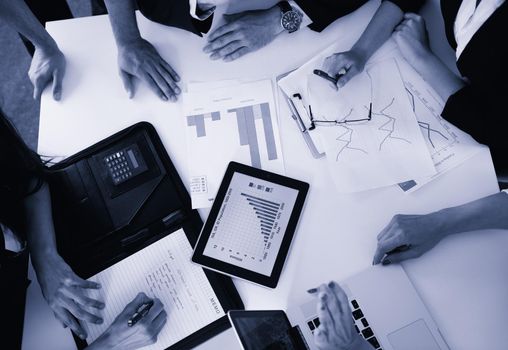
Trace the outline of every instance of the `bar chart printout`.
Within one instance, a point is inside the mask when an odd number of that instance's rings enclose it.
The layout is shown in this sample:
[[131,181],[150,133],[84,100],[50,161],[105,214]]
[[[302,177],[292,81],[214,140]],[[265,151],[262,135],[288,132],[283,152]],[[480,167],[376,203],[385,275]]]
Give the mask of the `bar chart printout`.
[[297,190],[262,180],[243,174],[235,173],[226,194],[203,254],[212,258],[247,269],[265,275],[270,276],[288,224],[298,194]]
[[284,165],[281,150],[279,131],[274,105],[272,85],[270,80],[257,82],[240,84],[229,87],[197,92],[191,92],[184,94],[184,107],[190,176],[189,187],[192,199],[193,208],[201,208],[210,207],[217,191],[228,163],[233,160],[262,169],[282,174],[284,173]]

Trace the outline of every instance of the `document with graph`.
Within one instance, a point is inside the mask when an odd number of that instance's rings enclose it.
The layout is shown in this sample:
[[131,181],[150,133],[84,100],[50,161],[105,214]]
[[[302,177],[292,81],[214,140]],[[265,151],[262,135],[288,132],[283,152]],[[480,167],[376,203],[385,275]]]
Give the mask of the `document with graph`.
[[341,192],[355,192],[392,185],[418,178],[433,176],[436,171],[415,114],[409,100],[397,63],[394,59],[388,59],[368,66],[345,86],[337,91],[331,87],[328,81],[312,74],[308,78],[308,94],[315,126],[320,135],[326,151],[328,164],[337,188]]
[[188,185],[192,200],[192,208],[206,208],[211,206],[229,161],[235,161],[280,174],[284,174],[284,165],[272,85],[270,80],[249,83],[240,83],[226,87],[186,92],[183,96],[183,104],[188,155],[188,167],[190,176],[188,180]]
[[401,58],[397,60],[401,72],[408,97],[413,110],[417,118],[419,126],[422,132],[437,172],[433,176],[427,177],[418,177],[413,180],[399,184],[400,188],[409,193],[415,191],[434,179],[459,165],[476,154],[484,147],[475,141],[469,134],[465,133],[441,117],[441,113],[444,107],[444,102],[439,96],[419,74],[412,68],[408,62]]
[[191,263],[192,248],[183,230],[180,229],[154,243],[94,276],[89,279],[100,283],[103,287],[97,291],[91,291],[91,296],[103,301],[106,306],[103,312],[104,323],[99,325],[88,323],[83,324],[89,334],[87,340],[89,344],[99,337],[109,326],[129,302],[133,300],[139,292],[144,292],[150,297],[158,297],[164,305],[168,316],[166,325],[160,333],[156,344],[142,348],[149,350],[156,350],[165,349],[225,315],[217,297],[202,268]]

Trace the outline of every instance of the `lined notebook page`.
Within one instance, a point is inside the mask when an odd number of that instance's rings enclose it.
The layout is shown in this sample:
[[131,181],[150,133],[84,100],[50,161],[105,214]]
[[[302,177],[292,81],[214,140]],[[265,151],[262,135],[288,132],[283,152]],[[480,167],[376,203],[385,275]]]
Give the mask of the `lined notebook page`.
[[102,334],[130,301],[140,292],[145,292],[148,296],[160,298],[168,315],[167,323],[159,334],[157,343],[142,349],[165,349],[191,334],[225,315],[215,293],[205,275],[201,267],[191,263],[192,248],[183,230],[180,229],[103,271],[89,279],[100,283],[103,287],[92,296],[103,301],[106,306],[103,312],[104,323],[100,325],[84,323],[88,336],[87,340],[89,344]]

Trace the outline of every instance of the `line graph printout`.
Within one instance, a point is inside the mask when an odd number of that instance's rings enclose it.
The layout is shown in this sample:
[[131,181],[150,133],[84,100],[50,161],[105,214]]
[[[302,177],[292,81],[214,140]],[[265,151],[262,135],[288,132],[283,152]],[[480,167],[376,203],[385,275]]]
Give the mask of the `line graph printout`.
[[407,62],[402,58],[397,60],[399,65],[408,97],[413,110],[416,115],[418,122],[435,166],[437,172],[434,176],[415,178],[417,179],[398,185],[406,192],[413,192],[440,175],[457,166],[476,154],[482,147],[473,138],[445,120],[441,117],[441,113],[444,107],[444,103],[439,96]]
[[185,93],[183,98],[188,154],[188,165],[190,172],[190,180],[189,187],[191,195],[193,208],[205,208],[211,206],[228,163],[232,161],[236,161],[269,171],[284,174],[284,166],[272,87],[270,80],[249,83],[245,83],[204,91],[193,91]]
[[388,59],[369,66],[361,73],[356,76],[343,88],[336,91],[323,79],[312,75],[308,75],[308,94],[314,119],[322,121],[315,130],[319,132],[327,154],[327,161],[337,188],[341,192],[355,192],[392,185],[418,178],[433,176],[436,171],[421,129],[409,100],[397,63],[394,59]]
[[235,173],[232,179],[205,248],[203,254],[212,258],[250,270],[267,276],[271,275],[290,217],[298,195],[297,190],[239,173]]

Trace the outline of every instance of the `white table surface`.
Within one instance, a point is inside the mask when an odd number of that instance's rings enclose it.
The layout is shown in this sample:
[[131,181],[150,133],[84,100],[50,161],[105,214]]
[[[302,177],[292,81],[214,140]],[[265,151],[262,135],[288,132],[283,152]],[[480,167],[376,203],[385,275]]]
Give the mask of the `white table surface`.
[[[283,105],[280,115],[281,135],[287,175],[309,182],[311,187],[305,209],[278,287],[273,290],[234,280],[247,309],[284,309],[290,302],[299,298],[308,288],[332,279],[339,280],[370,266],[376,245],[376,235],[396,213],[425,213],[466,202],[498,191],[491,159],[487,150],[413,194],[406,194],[394,187],[352,195],[342,195],[335,192],[323,160],[313,160],[294,124]],[[188,178],[185,143],[180,102],[174,104],[160,101],[144,84],[138,84],[135,99],[128,100],[117,72],[116,51],[110,26],[106,16],[48,23],[48,30],[57,42],[68,61],[62,102],[53,101],[48,90],[43,95],[40,115],[39,152],[44,155],[68,156],[126,127],[143,120],[151,122],[156,128],[182,179]],[[407,272],[435,319],[452,349],[505,349],[508,343],[508,333],[504,330],[508,322],[508,236],[505,230],[462,234],[447,238],[422,258],[404,264]],[[371,1],[353,14],[336,22],[321,34],[304,29],[288,37],[284,34],[262,50],[231,63],[214,62],[201,52],[204,40],[190,33],[156,24],[138,16],[141,32],[173,66],[183,78],[183,82],[234,79],[256,80],[275,77],[300,65],[332,42],[339,40],[347,50],[359,35],[378,6],[378,1]],[[28,290],[23,349],[75,349],[69,330],[61,327],[46,304],[31,269],[32,283]],[[199,347],[203,349],[238,349],[232,330],[228,330]],[[433,46],[446,53],[442,39],[433,37]],[[206,219],[207,211],[201,210],[201,217]],[[433,27],[431,33],[443,34]]]

